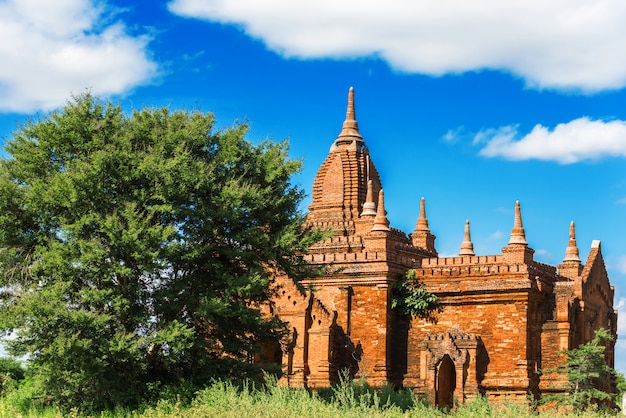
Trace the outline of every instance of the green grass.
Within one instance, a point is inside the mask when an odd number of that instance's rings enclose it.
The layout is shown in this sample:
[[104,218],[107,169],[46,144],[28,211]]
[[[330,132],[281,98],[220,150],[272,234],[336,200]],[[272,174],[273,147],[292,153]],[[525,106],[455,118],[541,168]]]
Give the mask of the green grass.
[[[543,417],[557,418],[574,417],[609,417],[611,413],[599,411],[588,411],[577,414],[571,412],[550,410],[539,413],[522,404],[510,401],[505,401],[498,404],[491,403],[482,398],[467,402],[450,411],[442,411],[427,405],[410,391],[398,391],[385,387],[374,390],[365,384],[357,382],[343,382],[331,389],[321,390],[317,393],[281,387],[275,382],[270,382],[263,390],[249,386],[239,387],[229,382],[216,382],[210,387],[199,392],[191,404],[184,404],[175,400],[163,400],[154,405],[134,411],[125,410],[107,411],[93,417],[95,418],[132,417],[159,418],[163,417],[200,418],[204,417],[219,418],[239,418],[346,417],[418,417],[422,418],[437,417],[500,417],[504,418]],[[76,410],[64,412],[52,407],[23,410],[17,407],[10,395],[0,399],[0,417],[80,417],[85,416]]]

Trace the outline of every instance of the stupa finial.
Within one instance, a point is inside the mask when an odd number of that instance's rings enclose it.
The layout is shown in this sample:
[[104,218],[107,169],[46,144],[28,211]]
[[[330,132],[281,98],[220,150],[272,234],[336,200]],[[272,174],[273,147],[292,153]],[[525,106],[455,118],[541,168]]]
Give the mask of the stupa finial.
[[419,216],[417,221],[415,230],[418,231],[429,231],[429,226],[428,221],[426,216],[425,203],[425,199],[423,196],[420,201],[420,209]]
[[464,256],[462,255],[475,256],[472,240],[471,242],[470,227],[470,223],[467,219],[465,223],[464,235],[464,239],[462,243],[461,242],[461,247],[459,255]]
[[389,224],[389,220],[387,219],[386,212],[384,205],[384,191],[381,189],[379,192],[378,206],[376,216],[374,220],[374,224],[371,231],[390,231]]
[[373,187],[372,180],[368,180],[367,187],[367,192],[365,202],[363,205],[361,216],[376,216],[377,212],[376,211],[376,204],[373,199]]
[[522,223],[520,203],[519,201],[516,201],[515,208],[515,212],[514,225],[510,237],[509,245],[515,244],[516,245],[522,245],[527,246],[528,244],[526,240],[525,231]]
[[579,256],[579,251],[577,246],[574,221],[571,221],[569,231],[569,236],[568,245],[566,249],[566,255],[564,261],[575,261],[580,262],[581,260]]
[[335,146],[344,143],[350,143],[355,140],[362,141],[362,137],[359,132],[358,127],[358,123],[356,119],[355,112],[354,89],[353,87],[350,87],[348,97],[348,101],[345,121],[344,121],[343,125],[342,130],[335,142]]

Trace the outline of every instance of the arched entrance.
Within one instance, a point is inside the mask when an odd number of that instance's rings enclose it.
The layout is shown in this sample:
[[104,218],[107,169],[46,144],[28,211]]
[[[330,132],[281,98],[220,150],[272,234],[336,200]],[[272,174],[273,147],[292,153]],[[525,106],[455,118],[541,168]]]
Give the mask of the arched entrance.
[[453,395],[456,388],[456,372],[454,363],[448,354],[445,354],[440,362],[436,384],[436,405],[441,408],[453,408]]

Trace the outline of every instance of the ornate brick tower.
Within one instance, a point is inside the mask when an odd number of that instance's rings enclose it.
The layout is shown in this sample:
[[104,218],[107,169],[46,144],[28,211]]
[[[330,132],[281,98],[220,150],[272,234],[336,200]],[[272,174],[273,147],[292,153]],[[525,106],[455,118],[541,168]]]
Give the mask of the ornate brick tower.
[[[359,132],[355,115],[354,96],[354,90],[350,88],[346,116],[341,132],[331,146],[329,154],[321,166],[314,181],[312,203],[310,207],[307,222],[312,226],[323,229],[332,228],[338,236],[355,236],[360,216],[367,198],[371,199],[365,215],[375,215],[375,203],[371,200],[373,196],[377,196],[381,188],[380,178],[376,169],[370,159],[369,151]],[[371,194],[368,196],[368,186]]]
[[305,281],[314,291],[297,304],[307,304],[307,311],[296,313],[290,301],[284,304],[284,297],[278,304],[279,315],[293,324],[301,324],[293,329],[298,338],[293,344],[296,349],[287,377],[290,382],[303,383],[310,387],[327,386],[336,379],[339,370],[348,369],[353,375],[366,377],[371,384],[395,383],[401,384],[406,354],[406,332],[400,329],[408,323],[401,324],[390,307],[390,284],[401,279],[406,270],[421,256],[434,256],[434,237],[430,234],[422,201],[422,216],[418,222],[418,236],[430,249],[416,247],[403,232],[390,227],[384,206],[384,195],[379,175],[370,157],[368,149],[360,133],[355,115],[354,90],[350,88],[346,116],[341,132],[331,146],[327,157],[320,167],[314,182],[312,201],[306,223],[313,227],[332,231],[332,237],[312,247],[306,257],[312,264],[331,264],[328,275]]
[[[312,247],[308,256],[311,263],[332,263],[331,272],[327,276],[314,279],[307,283],[313,286],[315,299],[333,314],[328,329],[328,350],[321,342],[314,351],[310,349],[308,361],[310,370],[308,382],[311,386],[325,385],[336,378],[338,370],[346,368],[356,375],[365,377],[373,384],[382,384],[390,381],[400,383],[402,375],[393,368],[392,341],[396,332],[390,304],[390,284],[400,279],[417,255],[403,232],[390,228],[384,205],[384,194],[378,173],[372,161],[367,147],[359,131],[355,115],[354,90],[350,88],[346,116],[341,132],[331,146],[328,156],[321,166],[314,182],[312,201],[307,218],[308,225],[334,231],[333,237]],[[328,364],[328,370],[321,366],[313,367],[316,362]],[[309,332],[315,331],[314,325]]]

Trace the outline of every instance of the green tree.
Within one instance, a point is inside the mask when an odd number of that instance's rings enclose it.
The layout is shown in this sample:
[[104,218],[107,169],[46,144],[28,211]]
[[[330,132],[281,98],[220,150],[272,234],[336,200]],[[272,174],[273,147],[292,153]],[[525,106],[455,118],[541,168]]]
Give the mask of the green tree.
[[0,279],[1,293],[0,327],[5,333],[16,332],[16,338],[5,341],[12,355],[29,355],[41,392],[41,401],[92,410],[139,403],[146,395],[146,388],[185,382],[200,386],[211,378],[259,376],[259,367],[248,361],[264,340],[279,340],[286,330],[276,318],[260,313],[274,291],[273,274],[284,274],[296,281],[312,272],[299,256],[320,234],[304,229],[298,206],[304,193],[289,181],[301,165],[287,156],[287,143],[264,142],[256,146],[245,139],[246,124],[216,131],[212,114],[152,108],[125,114],[119,106],[96,98],[87,93],[71,99],[63,109],[21,126],[5,146],[8,157],[0,161]]
[[7,357],[0,357],[0,395],[3,395],[9,389],[25,378],[25,370],[21,362],[13,358]]
[[617,392],[615,400],[616,404],[620,406],[621,408],[623,396],[626,391],[626,380],[623,373],[619,372],[620,371],[615,370],[616,384]]
[[396,310],[402,315],[407,315],[432,320],[434,319],[433,315],[439,308],[437,296],[429,292],[424,284],[417,280],[415,269],[409,269],[405,275],[405,280],[393,284],[392,291],[392,296],[391,307]]
[[595,331],[594,338],[589,342],[571,350],[562,351],[567,356],[563,367],[548,372],[556,371],[567,374],[567,383],[565,388],[565,393],[547,396],[545,402],[555,401],[561,404],[571,405],[577,409],[586,409],[593,405],[603,404],[614,401],[615,394],[602,390],[615,371],[607,364],[604,353],[608,342],[613,341],[613,336],[605,329],[601,328]]

